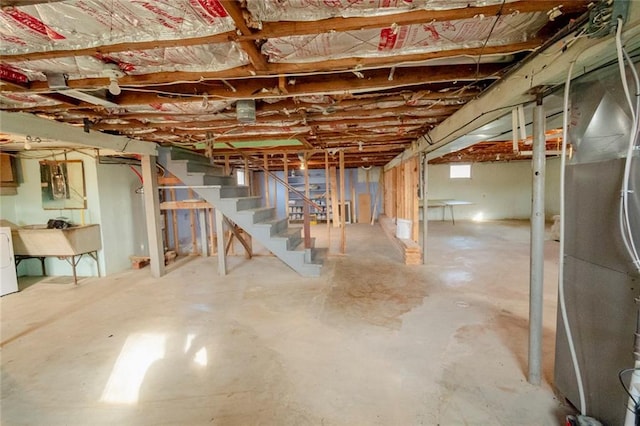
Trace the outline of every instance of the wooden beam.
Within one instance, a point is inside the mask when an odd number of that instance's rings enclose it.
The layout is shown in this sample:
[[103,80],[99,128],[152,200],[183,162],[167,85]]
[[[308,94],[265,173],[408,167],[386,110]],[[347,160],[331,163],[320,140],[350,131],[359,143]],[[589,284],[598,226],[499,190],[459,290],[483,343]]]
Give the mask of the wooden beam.
[[0,60],[5,61],[15,60],[19,58],[20,61],[28,61],[68,57],[91,56],[108,55],[112,53],[139,51],[162,48],[181,47],[226,42],[236,35],[232,31],[223,33],[191,38],[184,38],[169,40],[155,40],[140,42],[128,42],[87,48],[73,49],[65,49],[24,53],[14,55],[0,54]]
[[208,208],[212,208],[211,204],[205,201],[168,201],[160,203],[160,210],[196,210]]
[[[389,73],[383,69],[374,69],[361,71],[366,78],[360,78],[349,71],[329,75],[317,75],[297,76],[295,86],[289,86],[288,95],[297,96],[306,94],[355,93],[366,90],[394,88],[449,81],[473,81],[491,78],[498,78],[505,64],[481,64],[478,68],[474,65],[411,67],[397,68],[392,81],[388,79]],[[286,95],[273,94],[269,89],[278,87],[278,76],[255,79],[247,79],[232,92],[224,83],[209,82],[206,91],[197,95],[202,96],[206,93],[210,98],[257,99],[281,97]],[[163,84],[178,81],[192,81],[197,84],[204,80],[226,78],[222,75],[197,72],[174,72],[122,77],[119,81],[120,85],[147,85],[146,90],[153,90],[153,84]],[[159,89],[164,93],[154,100],[161,103],[163,97],[169,102],[190,102],[201,101],[201,98],[191,96],[182,96],[183,93],[193,93],[193,84],[180,83],[164,85]],[[68,81],[69,88],[79,89],[100,88],[108,85],[110,80],[103,78],[95,79],[76,79]],[[116,99],[118,105],[134,105],[142,103],[141,99],[148,98],[144,93],[123,91]],[[33,81],[30,86],[31,91],[49,91],[47,82]]]
[[237,40],[241,47],[245,51],[256,70],[265,71],[268,69],[268,64],[266,58],[261,54],[252,37],[252,31],[246,24],[240,3],[235,0],[226,0],[223,4],[230,17],[232,18],[241,35],[248,38],[238,38]]
[[310,73],[322,71],[331,71],[364,69],[389,68],[398,64],[419,64],[430,60],[463,56],[494,55],[506,55],[535,50],[545,41],[537,37],[526,41],[507,45],[490,46],[471,48],[464,48],[441,50],[430,52],[374,57],[347,58],[327,60],[319,62],[281,63],[271,63],[269,69],[271,74],[286,75],[300,73]]
[[400,26],[473,18],[480,15],[488,17],[494,16],[502,10],[503,16],[513,13],[546,12],[557,7],[562,7],[561,12],[566,13],[584,12],[589,0],[568,1],[552,1],[538,0],[534,1],[519,1],[507,3],[503,7],[499,4],[486,6],[436,10],[417,10],[387,15],[345,18],[339,17],[315,21],[295,22],[263,22],[261,31],[255,33],[250,37],[261,39],[283,37],[298,35],[308,35],[331,32],[340,32],[382,28],[386,28],[393,24]]

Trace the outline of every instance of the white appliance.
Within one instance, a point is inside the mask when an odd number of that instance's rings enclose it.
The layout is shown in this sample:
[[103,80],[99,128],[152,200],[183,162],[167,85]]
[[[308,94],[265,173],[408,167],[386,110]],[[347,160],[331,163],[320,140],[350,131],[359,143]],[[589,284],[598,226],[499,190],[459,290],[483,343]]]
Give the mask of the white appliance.
[[14,256],[11,231],[10,227],[0,227],[0,296],[16,292],[18,291],[17,279]]

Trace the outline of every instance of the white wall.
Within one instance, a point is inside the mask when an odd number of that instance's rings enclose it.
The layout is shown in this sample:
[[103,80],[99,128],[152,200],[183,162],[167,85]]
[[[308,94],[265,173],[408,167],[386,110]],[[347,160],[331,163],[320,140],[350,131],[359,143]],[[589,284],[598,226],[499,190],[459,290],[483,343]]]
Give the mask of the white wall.
[[[135,194],[135,190],[141,186],[141,182],[128,165],[97,164],[98,188],[101,223],[103,231],[102,239],[103,245],[103,254],[105,262],[103,273],[110,274],[131,268],[129,256],[136,253],[136,244],[140,243],[137,233],[145,224],[144,211],[138,207],[139,211],[134,212],[133,199],[141,196]],[[142,216],[142,221],[135,221],[136,217]],[[142,239],[146,238],[146,232],[142,232]]]
[[[452,199],[468,201],[474,204],[454,207],[456,219],[469,220],[480,217],[484,220],[517,219],[526,219],[530,218],[531,200],[531,163],[527,161],[497,163],[473,163],[471,170],[471,179],[449,179],[449,164],[437,165],[430,165],[428,173],[428,199]],[[559,204],[557,194],[559,190],[559,159],[547,160],[546,187],[546,214],[548,218],[559,213]],[[429,220],[440,220],[442,216],[442,208],[433,208],[428,211]],[[450,218],[448,210],[445,218]]]

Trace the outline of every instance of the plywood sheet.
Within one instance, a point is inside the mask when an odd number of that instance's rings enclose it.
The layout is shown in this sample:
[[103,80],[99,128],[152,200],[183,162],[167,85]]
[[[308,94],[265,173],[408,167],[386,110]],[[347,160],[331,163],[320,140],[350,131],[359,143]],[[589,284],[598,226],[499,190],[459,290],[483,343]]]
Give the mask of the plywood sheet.
[[371,219],[371,194],[367,193],[359,193],[358,196],[357,215],[358,219],[358,223],[368,223]]

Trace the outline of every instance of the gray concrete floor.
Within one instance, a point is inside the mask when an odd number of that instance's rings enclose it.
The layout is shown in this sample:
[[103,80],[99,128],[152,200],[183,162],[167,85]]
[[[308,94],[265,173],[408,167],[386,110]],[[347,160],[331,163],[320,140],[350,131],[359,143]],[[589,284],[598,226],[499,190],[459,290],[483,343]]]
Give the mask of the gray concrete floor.
[[[556,301],[557,242],[547,241],[544,348],[544,382],[541,388],[527,384],[528,230],[524,222],[470,223],[430,222],[429,264],[407,268],[378,226],[348,225],[347,255],[329,257],[320,279],[302,279],[272,256],[259,256],[249,261],[240,256],[230,258],[229,276],[218,277],[215,257],[179,261],[163,279],[151,279],[148,268],[102,278],[84,278],[79,285],[42,281],[1,299],[1,421],[3,425],[156,425],[556,425],[570,409],[555,398],[552,388]],[[319,245],[327,244],[324,225],[315,228]],[[332,246],[336,246],[338,231],[332,231]]]

